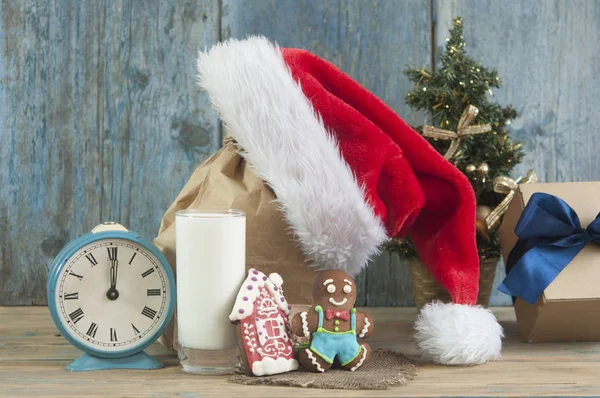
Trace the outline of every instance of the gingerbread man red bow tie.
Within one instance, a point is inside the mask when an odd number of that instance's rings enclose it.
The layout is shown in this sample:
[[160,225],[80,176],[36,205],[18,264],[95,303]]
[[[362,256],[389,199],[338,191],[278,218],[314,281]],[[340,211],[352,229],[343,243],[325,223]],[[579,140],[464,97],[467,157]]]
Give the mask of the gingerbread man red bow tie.
[[327,320],[332,320],[330,319],[338,318],[347,321],[349,320],[349,314],[348,310],[345,310],[339,311],[327,309],[325,312],[325,316]]

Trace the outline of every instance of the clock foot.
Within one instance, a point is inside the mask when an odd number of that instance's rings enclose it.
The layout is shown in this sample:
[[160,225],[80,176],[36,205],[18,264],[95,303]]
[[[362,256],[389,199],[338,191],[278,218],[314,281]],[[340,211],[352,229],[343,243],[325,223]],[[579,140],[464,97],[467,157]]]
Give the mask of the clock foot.
[[79,358],[70,363],[66,368],[69,371],[75,372],[101,370],[118,369],[144,369],[142,370],[156,369],[164,367],[163,363],[158,361],[143,351],[130,356],[119,358],[105,358],[95,357],[85,353]]

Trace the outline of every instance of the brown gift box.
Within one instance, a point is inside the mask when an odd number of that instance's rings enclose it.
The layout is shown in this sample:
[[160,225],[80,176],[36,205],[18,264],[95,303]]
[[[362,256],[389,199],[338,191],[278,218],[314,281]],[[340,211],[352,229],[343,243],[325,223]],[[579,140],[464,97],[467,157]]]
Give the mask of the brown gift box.
[[[600,277],[600,246],[592,243],[585,246],[546,289],[534,306],[519,298],[515,300],[514,306],[521,339],[528,342],[600,341]],[[515,227],[524,208],[532,195],[537,192],[552,194],[562,199],[576,211],[584,229],[595,219],[600,210],[600,202],[598,198],[600,191],[600,182],[574,182],[572,183],[558,183],[526,184],[520,185],[504,217],[503,223],[499,229],[499,235],[502,256],[506,262],[510,252],[518,240],[514,232]]]
[[[197,168],[162,219],[159,233],[154,242],[167,258],[174,272],[176,261],[175,238],[175,212],[185,209],[238,209],[246,212],[246,269],[255,268],[267,274],[274,272],[279,273],[284,281],[285,296],[288,302],[294,304],[309,304],[312,296],[313,271],[307,266],[306,258],[299,249],[290,229],[278,207],[274,193],[270,187],[252,171],[245,160],[238,152],[238,148],[235,142],[229,138],[221,149]],[[177,345],[176,314],[162,337],[161,342],[170,349]]]

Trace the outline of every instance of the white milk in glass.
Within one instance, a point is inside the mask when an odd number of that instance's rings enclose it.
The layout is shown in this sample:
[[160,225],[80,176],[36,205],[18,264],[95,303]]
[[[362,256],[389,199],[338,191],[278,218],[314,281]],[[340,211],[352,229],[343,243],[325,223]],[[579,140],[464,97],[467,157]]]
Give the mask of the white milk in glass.
[[177,301],[177,321],[179,345],[192,349],[209,350],[218,350],[229,349],[237,346],[236,328],[231,324],[228,317],[232,309],[236,296],[245,276],[245,242],[246,218],[243,212],[233,210],[215,211],[202,211],[185,210],[176,213],[176,257]]

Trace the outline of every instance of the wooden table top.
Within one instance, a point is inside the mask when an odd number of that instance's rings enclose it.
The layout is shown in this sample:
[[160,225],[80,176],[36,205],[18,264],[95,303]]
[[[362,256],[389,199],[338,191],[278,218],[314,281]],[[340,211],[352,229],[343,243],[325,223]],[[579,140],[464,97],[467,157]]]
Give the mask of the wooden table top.
[[[178,368],[176,358],[156,343],[148,352],[166,363],[165,369],[150,371],[119,370],[76,373],[67,372],[64,366],[81,354],[61,337],[52,322],[47,307],[0,307],[0,396],[86,397],[90,396],[151,397],[181,396],[186,397],[215,396],[274,397],[319,396],[453,396],[600,395],[600,343],[554,344],[526,344],[519,341],[512,308],[495,308],[494,312],[505,329],[506,336],[502,361],[471,367],[451,367],[429,364],[423,366],[415,379],[407,385],[380,391],[364,391],[324,390],[262,386],[246,386],[230,383],[227,376],[199,376],[182,373]],[[390,348],[418,359],[418,350],[411,337],[413,323],[416,313],[415,308],[368,308],[376,321],[376,331],[369,341],[373,347]]]

